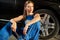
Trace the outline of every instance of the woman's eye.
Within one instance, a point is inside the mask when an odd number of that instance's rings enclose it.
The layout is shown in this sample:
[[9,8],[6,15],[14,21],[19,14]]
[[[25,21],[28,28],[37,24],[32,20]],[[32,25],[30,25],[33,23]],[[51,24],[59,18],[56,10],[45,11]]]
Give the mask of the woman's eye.
[[29,5],[28,8],[30,7]]

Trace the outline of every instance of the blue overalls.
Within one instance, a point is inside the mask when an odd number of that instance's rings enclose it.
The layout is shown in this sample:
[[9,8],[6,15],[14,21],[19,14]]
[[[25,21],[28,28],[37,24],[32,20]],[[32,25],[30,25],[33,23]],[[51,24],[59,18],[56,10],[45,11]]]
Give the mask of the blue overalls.
[[[17,32],[19,36],[20,37],[16,39],[21,40],[25,40],[23,39],[28,40],[38,40],[39,36],[40,26],[40,21],[37,21],[37,22],[29,26],[28,31],[27,29],[27,34],[25,35],[24,36],[23,31],[24,27],[22,27],[18,29],[18,28],[17,26],[16,32]],[[8,39],[12,34],[11,26],[11,22],[8,22],[0,31],[0,40],[8,40]],[[34,18],[33,15],[29,15],[25,17],[27,18],[26,19],[24,23],[25,24],[29,21],[33,19]]]

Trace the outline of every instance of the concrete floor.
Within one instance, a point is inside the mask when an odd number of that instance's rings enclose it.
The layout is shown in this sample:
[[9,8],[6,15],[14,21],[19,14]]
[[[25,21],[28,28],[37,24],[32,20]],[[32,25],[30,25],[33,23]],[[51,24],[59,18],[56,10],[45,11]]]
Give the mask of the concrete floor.
[[13,35],[8,39],[11,40],[17,40]]
[[[55,37],[48,40],[60,40],[60,35],[57,35],[55,39]],[[11,40],[17,40],[13,35],[8,39]],[[40,38],[40,40],[41,40],[41,39]]]

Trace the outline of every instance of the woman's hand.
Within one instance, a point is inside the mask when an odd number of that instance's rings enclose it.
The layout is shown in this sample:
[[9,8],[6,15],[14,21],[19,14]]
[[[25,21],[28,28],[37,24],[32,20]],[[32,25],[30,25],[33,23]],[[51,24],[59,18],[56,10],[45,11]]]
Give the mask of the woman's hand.
[[17,23],[13,23],[11,26],[12,31],[16,32],[16,27],[17,29],[16,24]]
[[11,27],[12,31],[16,32],[17,25],[15,21],[12,19],[9,21],[12,23]]
[[28,25],[27,24],[24,28],[23,33],[25,36],[28,29]]

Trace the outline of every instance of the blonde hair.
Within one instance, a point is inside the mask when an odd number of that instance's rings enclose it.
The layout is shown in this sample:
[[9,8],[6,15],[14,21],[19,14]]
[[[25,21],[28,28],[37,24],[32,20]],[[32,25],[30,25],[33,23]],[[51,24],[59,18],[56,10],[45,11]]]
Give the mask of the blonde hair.
[[34,3],[33,2],[28,0],[28,1],[25,2],[24,7],[24,14],[23,12],[24,20],[26,18],[27,14],[26,10],[25,9],[26,5],[30,3],[32,3],[34,7]]

